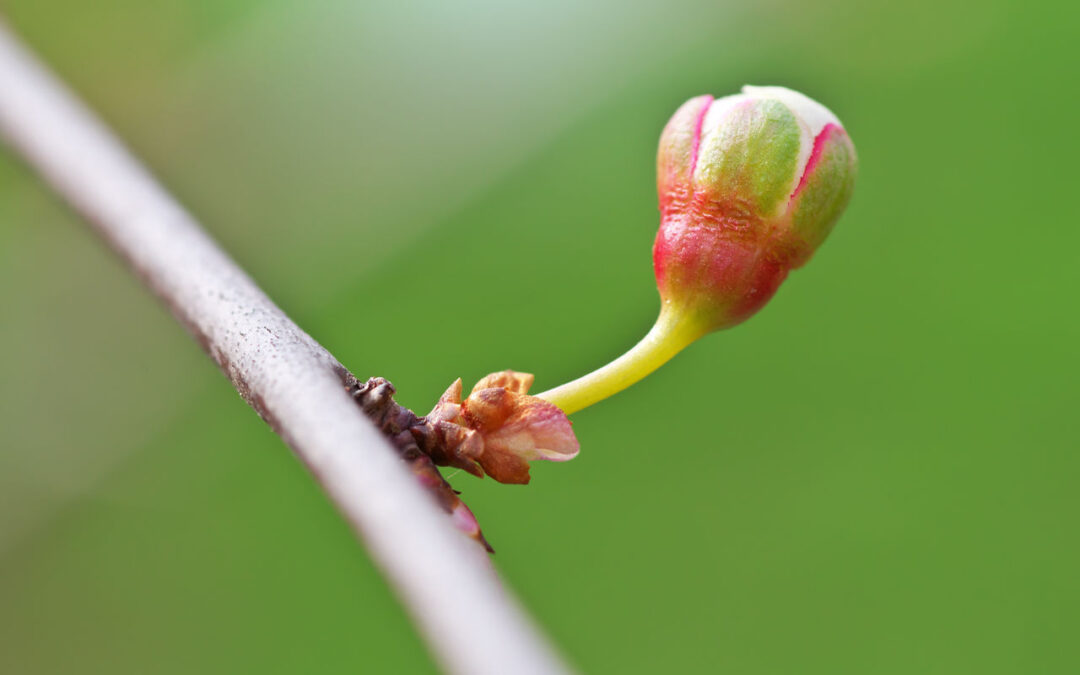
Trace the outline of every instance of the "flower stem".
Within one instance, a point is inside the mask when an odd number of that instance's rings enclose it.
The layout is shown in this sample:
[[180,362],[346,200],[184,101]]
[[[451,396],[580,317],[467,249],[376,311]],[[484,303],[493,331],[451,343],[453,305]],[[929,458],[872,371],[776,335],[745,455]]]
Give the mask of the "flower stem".
[[664,305],[656,322],[647,335],[630,350],[614,361],[582,377],[537,395],[538,397],[556,405],[568,415],[581,410],[627,388],[642,379],[665,363],[687,346],[708,332],[692,315],[669,305]]

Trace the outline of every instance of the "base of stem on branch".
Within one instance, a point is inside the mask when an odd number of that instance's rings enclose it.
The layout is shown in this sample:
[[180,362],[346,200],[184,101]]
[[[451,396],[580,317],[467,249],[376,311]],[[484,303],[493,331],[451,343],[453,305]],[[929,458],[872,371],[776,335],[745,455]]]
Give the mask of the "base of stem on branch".
[[490,553],[495,552],[483,535],[476,518],[436,467],[436,460],[452,456],[455,449],[446,446],[459,441],[440,432],[435,423],[398,404],[393,397],[397,390],[387,379],[375,377],[363,382],[356,381],[346,387],[347,391],[391,442],[419,482],[451,517],[456,527],[478,542]]

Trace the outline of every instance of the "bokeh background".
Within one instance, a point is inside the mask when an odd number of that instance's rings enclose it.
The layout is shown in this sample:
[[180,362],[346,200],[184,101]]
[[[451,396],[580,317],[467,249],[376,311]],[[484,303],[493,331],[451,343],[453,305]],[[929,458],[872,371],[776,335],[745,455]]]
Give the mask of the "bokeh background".
[[[495,546],[503,575],[577,667],[593,673],[1074,673],[1080,670],[1080,435],[1076,41],[1080,17],[1076,3],[927,0],[899,3],[777,1],[303,2],[296,0],[0,0],[5,18],[114,128],[278,302],[357,374],[390,377],[405,404],[425,411],[451,380],[506,368],[536,372],[538,390],[575,377],[619,354],[647,331],[657,307],[649,254],[657,223],[653,161],[658,132],[672,111],[691,95],[732,93],[743,83],[788,85],[824,101],[843,119],[860,152],[861,174],[854,200],[830,240],[751,322],[701,342],[638,387],[574,416],[583,452],[568,464],[536,466],[527,488],[454,476]],[[0,150],[0,671],[7,673],[433,672],[436,668],[378,573],[308,475],[166,313],[71,213],[14,156]]]

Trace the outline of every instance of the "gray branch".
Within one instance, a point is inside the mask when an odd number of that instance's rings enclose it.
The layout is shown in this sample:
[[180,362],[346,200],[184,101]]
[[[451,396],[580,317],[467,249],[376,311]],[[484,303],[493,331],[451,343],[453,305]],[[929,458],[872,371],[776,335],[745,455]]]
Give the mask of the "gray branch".
[[203,346],[240,393],[305,463],[365,544],[413,618],[435,656],[448,671],[459,673],[563,673],[567,669],[497,578],[483,550],[459,532],[407,472],[399,457],[345,391],[354,378],[333,356],[295,324],[244,273],[109,132],[0,22],[0,134],[125,260]]

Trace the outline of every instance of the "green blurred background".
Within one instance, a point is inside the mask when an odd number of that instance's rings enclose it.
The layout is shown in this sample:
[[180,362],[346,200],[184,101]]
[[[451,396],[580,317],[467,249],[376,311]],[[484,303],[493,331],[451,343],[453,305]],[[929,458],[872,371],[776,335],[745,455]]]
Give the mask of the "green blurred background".
[[[583,452],[570,464],[536,466],[528,488],[454,476],[498,551],[495,560],[505,577],[575,664],[593,673],[1074,673],[1080,671],[1080,477],[1077,153],[1076,4],[1067,2],[730,2],[301,2],[297,0],[0,0],[6,19],[116,130],[285,310],[359,375],[392,378],[403,403],[425,411],[450,381],[508,367],[537,373],[538,390],[569,380],[621,353],[647,331],[658,307],[649,258],[657,221],[653,161],[658,132],[672,111],[691,95],[732,93],[744,83],[789,85],[823,101],[843,119],[860,152],[861,176],[852,205],[827,244],[753,321],[699,343],[645,383],[574,417]],[[18,160],[0,152],[0,673],[431,672],[434,666],[379,574],[304,470],[158,304]]]

